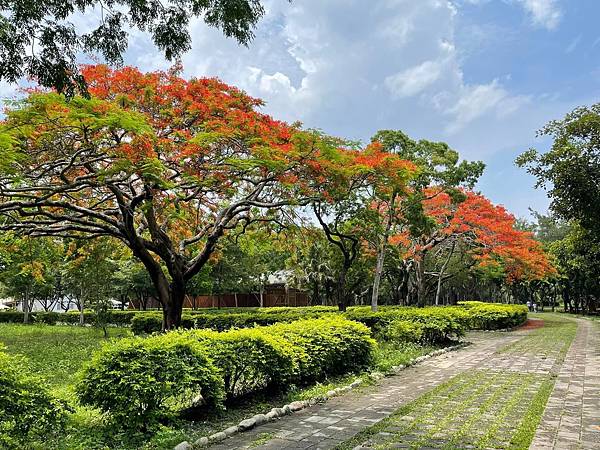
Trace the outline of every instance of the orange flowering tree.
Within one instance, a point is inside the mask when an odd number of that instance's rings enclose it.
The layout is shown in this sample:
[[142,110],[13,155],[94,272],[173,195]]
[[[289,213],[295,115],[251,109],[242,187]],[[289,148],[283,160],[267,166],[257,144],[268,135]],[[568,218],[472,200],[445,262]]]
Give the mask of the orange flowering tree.
[[423,203],[423,210],[430,223],[428,227],[421,228],[421,234],[415,235],[407,231],[394,237],[394,242],[404,248],[404,258],[414,261],[418,301],[421,305],[425,303],[425,257],[434,250],[442,248],[448,253],[440,270],[435,274],[437,279],[436,304],[438,300],[442,281],[453,275],[444,273],[454,251],[460,249],[470,258],[472,266],[481,271],[492,271],[502,276],[505,282],[509,284],[519,281],[527,281],[540,280],[553,275],[555,271],[539,241],[535,240],[532,233],[517,229],[515,219],[503,206],[495,205],[482,195],[471,191],[464,191],[465,199],[457,204],[448,193],[428,191],[427,198]]
[[430,186],[436,186],[435,193],[442,192],[454,193],[459,188],[472,188],[484,169],[484,164],[480,161],[460,161],[459,154],[443,142],[434,142],[423,139],[418,141],[413,140],[400,130],[379,130],[371,140],[380,144],[384,150],[412,163],[416,174],[402,191],[393,185],[383,185],[381,189],[375,189],[372,206],[379,212],[372,226],[372,244],[376,251],[376,259],[371,300],[372,310],[377,310],[379,289],[384,267],[384,262],[390,236],[398,227],[414,231],[422,227],[427,228],[428,221],[422,210],[422,205],[431,193]]
[[58,93],[33,91],[24,100],[11,104],[0,127],[0,230],[12,230],[33,236],[88,237],[111,236],[123,242],[144,265],[151,278],[164,311],[164,325],[167,329],[179,326],[187,283],[207,262],[228,230],[244,228],[252,222],[274,220],[284,207],[308,203],[318,197],[330,197],[327,184],[340,184],[347,172],[342,166],[351,157],[354,166],[369,165],[360,158],[371,156],[340,151],[332,141],[274,119],[257,111],[262,102],[216,79],[183,79],[171,72],[143,73],[130,66],[116,71],[100,65],[85,67],[83,72],[92,98],[74,97],[68,101]]
[[331,245],[335,247],[341,257],[341,266],[338,271],[336,282],[336,300],[340,310],[344,310],[349,302],[346,286],[346,279],[349,271],[359,255],[366,223],[373,223],[372,217],[374,212],[371,206],[374,197],[379,193],[403,192],[409,180],[416,175],[415,165],[395,154],[385,151],[379,142],[374,142],[362,151],[350,149],[339,149],[337,162],[321,168],[320,176],[316,178],[324,183],[317,183],[318,194],[312,202],[313,212]]

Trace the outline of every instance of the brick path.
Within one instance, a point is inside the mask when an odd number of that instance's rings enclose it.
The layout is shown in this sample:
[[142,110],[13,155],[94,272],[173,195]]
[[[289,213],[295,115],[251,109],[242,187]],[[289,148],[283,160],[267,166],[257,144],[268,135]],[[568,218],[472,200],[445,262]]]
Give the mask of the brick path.
[[545,411],[530,449],[543,450],[600,449],[600,324],[587,320],[577,320],[579,324],[576,337],[558,374],[553,392],[548,401]]
[[[520,403],[527,405],[541,383],[553,372],[559,372],[559,377],[534,443],[537,449],[600,448],[600,429],[593,428],[600,423],[600,357],[600,333],[596,324],[579,319],[576,339],[562,366],[556,362],[557,349],[554,353],[529,355],[523,354],[520,343],[527,338],[529,331],[518,331],[510,333],[470,333],[467,339],[474,344],[461,350],[432,358],[405,370],[398,375],[381,380],[377,385],[336,398],[244,433],[236,435],[210,448],[221,450],[232,450],[246,448],[273,449],[330,449],[354,436],[361,431],[387,417],[400,407],[420,397],[435,387],[458,375],[477,376],[495,388],[494,379],[489,373],[522,373],[532,382],[520,390]],[[494,389],[475,389],[467,378],[454,395],[459,398],[466,396],[474,397],[479,402],[493,403],[497,411],[492,414],[486,413],[481,420],[503,422],[493,415],[499,414],[503,404],[491,395]],[[455,407],[452,401],[447,400],[451,393],[426,405],[430,411],[443,411],[442,403],[447,403],[449,408]],[[418,422],[426,430],[417,430],[417,439],[430,431],[434,438],[438,417],[433,417],[434,422]],[[521,377],[513,376],[510,381],[497,377],[507,391],[514,391],[518,386],[509,386],[509,382],[518,383]],[[511,418],[517,421],[522,409],[511,409]],[[465,414],[475,414],[478,403],[469,406]],[[459,436],[465,425],[448,423],[449,427],[458,427]],[[409,446],[397,443],[386,447],[404,448]],[[498,423],[497,427],[504,431],[506,424]],[[440,445],[448,446],[452,441],[445,440]],[[362,448],[370,448],[371,443],[365,443]],[[380,433],[380,439],[391,433]],[[585,446],[575,447],[580,440]],[[572,372],[582,375],[575,375],[569,383]],[[265,443],[256,445],[262,437]],[[567,440],[571,446],[563,446]]]

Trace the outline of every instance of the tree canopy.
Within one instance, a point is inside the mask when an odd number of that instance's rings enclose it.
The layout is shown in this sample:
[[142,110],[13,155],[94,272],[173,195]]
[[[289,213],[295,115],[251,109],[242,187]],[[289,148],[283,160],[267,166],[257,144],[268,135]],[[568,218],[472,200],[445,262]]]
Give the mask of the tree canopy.
[[[80,73],[76,58],[79,52],[101,54],[108,64],[120,65],[128,43],[128,29],[135,28],[149,33],[155,45],[162,51],[168,60],[176,59],[191,48],[191,39],[188,28],[191,19],[200,16],[207,25],[220,29],[226,36],[236,39],[240,44],[248,44],[254,36],[253,30],[265,11],[260,0],[179,0],[167,2],[156,0],[60,0],[46,1],[2,0],[0,4],[0,80],[15,82],[26,76],[34,79],[42,86],[55,89],[71,96],[77,91],[86,92],[85,77]],[[83,33],[75,23],[77,14],[99,16],[98,25]]]
[[0,181],[0,212],[5,217],[0,229],[22,232],[32,236],[89,237],[112,236],[126,244],[147,269],[166,311],[167,326],[178,324],[187,282],[200,271],[216,248],[219,240],[227,231],[259,222],[277,220],[284,207],[319,201],[330,204],[341,191],[369,180],[406,180],[411,165],[374,144],[363,151],[343,147],[341,141],[285,124],[257,111],[262,102],[215,79],[194,79],[187,81],[171,73],[159,72],[144,74],[133,68],[112,70],[105,66],[89,66],[83,70],[92,99],[77,96],[69,100],[60,94],[49,92],[33,92],[26,98],[12,105],[0,130],[2,151]]

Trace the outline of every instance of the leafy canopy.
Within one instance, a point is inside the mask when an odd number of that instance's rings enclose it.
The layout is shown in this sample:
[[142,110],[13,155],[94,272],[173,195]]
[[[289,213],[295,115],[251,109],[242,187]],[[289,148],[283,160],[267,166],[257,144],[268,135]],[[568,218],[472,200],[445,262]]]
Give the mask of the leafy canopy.
[[[56,0],[50,1],[0,0],[0,80],[15,82],[25,76],[35,79],[41,86],[51,87],[72,97],[78,88],[85,93],[85,80],[76,63],[77,54],[82,51],[88,53],[100,53],[109,64],[122,65],[122,56],[128,46],[128,27],[148,32],[155,44],[169,60],[177,58],[191,47],[191,39],[188,29],[190,19],[200,17],[210,26],[220,29],[226,35],[245,45],[252,41],[254,28],[265,11],[259,0],[177,0],[166,2],[155,0]],[[89,31],[81,32],[72,21],[76,14],[98,17],[98,24]]]

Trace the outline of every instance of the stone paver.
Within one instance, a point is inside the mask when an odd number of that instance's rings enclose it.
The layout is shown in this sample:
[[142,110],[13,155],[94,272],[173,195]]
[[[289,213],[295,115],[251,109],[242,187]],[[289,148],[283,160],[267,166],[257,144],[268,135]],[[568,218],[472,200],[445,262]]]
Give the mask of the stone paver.
[[[511,424],[518,423],[540,386],[555,372],[558,378],[532,447],[536,449],[600,449],[600,331],[597,324],[579,319],[577,335],[562,364],[559,347],[540,352],[525,341],[530,331],[518,331],[510,333],[472,333],[467,338],[474,344],[461,350],[429,359],[394,376],[381,380],[377,386],[336,398],[244,433],[236,435],[212,447],[217,450],[250,448],[271,449],[330,449],[353,437],[361,431],[389,416],[400,408],[456,376],[459,380],[446,392],[442,391],[409,416],[403,416],[397,426],[382,431],[357,448],[368,448],[382,444],[387,448],[439,448],[452,444],[452,448],[467,448],[482,432],[468,420],[464,423],[442,422],[459,408],[464,408],[463,417],[474,417],[495,427],[494,449],[508,447],[512,431]],[[265,443],[257,446],[252,443],[264,435],[273,437]],[[429,417],[426,411],[435,411],[434,417]],[[471,440],[460,441],[464,434]],[[501,390],[512,395],[497,394]],[[480,406],[491,405],[488,411]]]
[[400,406],[417,398],[437,385],[446,381],[454,375],[482,366],[490,356],[502,347],[521,338],[522,332],[509,333],[471,333],[468,338],[473,344],[463,349],[426,360],[418,365],[406,369],[396,376],[385,378],[376,386],[361,394],[355,392],[331,399],[325,403],[301,411],[250,431],[237,435],[211,447],[211,449],[228,450],[247,448],[263,433],[273,433],[274,438],[262,445],[255,447],[261,449],[325,449],[332,448],[355,435],[360,431],[388,416]]
[[600,324],[588,320],[580,319],[576,337],[558,373],[554,389],[549,399],[543,416],[530,449],[541,450],[600,449]]

